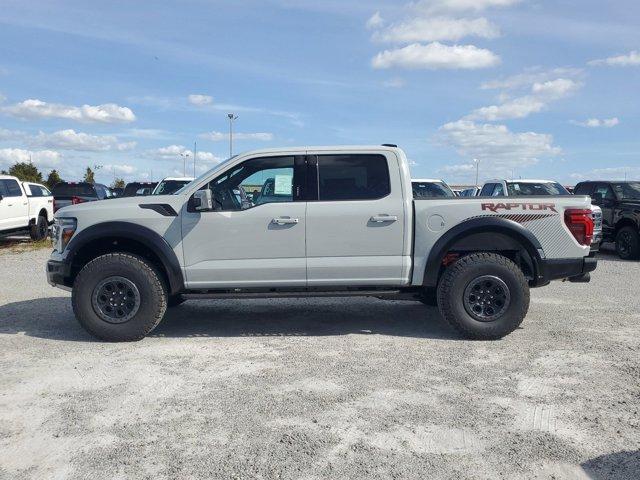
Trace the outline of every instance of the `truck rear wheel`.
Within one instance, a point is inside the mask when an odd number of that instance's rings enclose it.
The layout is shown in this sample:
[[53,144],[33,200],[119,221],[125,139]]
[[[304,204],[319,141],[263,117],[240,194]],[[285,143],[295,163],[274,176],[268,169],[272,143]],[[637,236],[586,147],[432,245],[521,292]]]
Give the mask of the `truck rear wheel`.
[[156,327],[163,317],[167,306],[167,292],[160,275],[151,264],[141,257],[126,253],[112,253],[98,257],[85,265],[76,277],[72,292],[72,304],[75,315],[81,325],[91,334],[105,341],[134,341],[142,339]]
[[634,227],[629,226],[625,226],[618,231],[615,240],[615,246],[617,254],[621,259],[628,260],[634,260],[640,258],[640,235]]
[[30,236],[32,240],[42,240],[47,237],[48,227],[47,217],[40,215],[36,220],[30,227]]
[[499,339],[515,330],[522,322],[528,310],[530,300],[528,283],[519,267],[506,257],[493,253],[475,253],[463,257],[447,268],[440,281],[438,288],[438,307],[445,320],[456,330],[467,338],[480,340]]

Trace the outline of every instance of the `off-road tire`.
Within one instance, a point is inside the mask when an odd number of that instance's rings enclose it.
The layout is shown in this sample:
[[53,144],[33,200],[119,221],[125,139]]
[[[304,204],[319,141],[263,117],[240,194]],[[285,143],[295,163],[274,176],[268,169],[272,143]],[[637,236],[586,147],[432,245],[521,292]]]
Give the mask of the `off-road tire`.
[[[528,310],[530,300],[530,296],[528,283],[519,267],[509,259],[501,255],[493,253],[474,253],[461,258],[447,268],[440,280],[437,293],[439,310],[444,319],[458,332],[466,338],[480,340],[489,340],[501,338],[517,329],[523,320]],[[481,321],[473,317],[465,307],[465,291],[469,285],[482,276],[491,276],[496,277],[506,284],[511,299],[501,315],[492,321]]]
[[[74,282],[72,293],[72,304],[75,315],[80,324],[90,333],[100,339],[115,342],[140,340],[150,333],[161,321],[167,308],[167,291],[161,276],[149,262],[143,258],[129,253],[110,253],[98,257],[86,264],[78,274]],[[94,290],[103,280],[115,276],[122,277],[134,284],[139,291],[140,303],[138,310],[132,318],[123,323],[110,323],[102,319],[95,310],[92,301]]]
[[182,295],[178,294],[179,295],[173,295],[168,297],[167,306],[169,308],[175,307],[180,305],[186,301],[186,300]]
[[[616,252],[621,259],[628,260],[635,260],[640,258],[640,235],[637,229],[631,226],[624,226],[616,234],[615,244]],[[623,241],[625,242],[625,246],[623,248]]]
[[31,225],[30,230],[30,239],[37,241],[42,240],[47,237],[47,232],[48,224],[46,217],[42,216],[38,216],[35,222]]

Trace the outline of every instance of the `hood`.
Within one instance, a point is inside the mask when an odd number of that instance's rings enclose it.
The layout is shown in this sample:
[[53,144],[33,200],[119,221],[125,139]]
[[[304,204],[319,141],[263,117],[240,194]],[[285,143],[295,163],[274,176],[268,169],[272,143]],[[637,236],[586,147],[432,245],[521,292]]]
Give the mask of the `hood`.
[[141,196],[114,198],[81,203],[64,207],[58,210],[55,215],[56,217],[73,216],[77,214],[89,213],[93,211],[98,212],[112,211],[115,218],[119,211],[127,210],[132,208],[136,208],[140,205],[149,204],[169,204],[178,212],[185,200],[185,195],[153,195],[151,196]]

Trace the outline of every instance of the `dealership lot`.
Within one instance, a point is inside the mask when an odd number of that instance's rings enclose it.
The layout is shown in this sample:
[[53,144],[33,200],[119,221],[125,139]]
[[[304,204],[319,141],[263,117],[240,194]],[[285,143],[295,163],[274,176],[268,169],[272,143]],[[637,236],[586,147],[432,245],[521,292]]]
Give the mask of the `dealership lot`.
[[640,337],[639,262],[623,262],[605,252],[590,284],[555,284],[532,291],[531,309],[521,328],[499,342],[461,341],[442,321],[436,309],[414,302],[387,302],[375,299],[307,299],[191,301],[170,311],[151,336],[138,343],[111,344],[95,341],[74,320],[68,293],[47,286],[43,272],[48,249],[26,252],[0,252],[3,278],[0,308],[0,478],[248,478],[499,478],[633,478],[640,470]]

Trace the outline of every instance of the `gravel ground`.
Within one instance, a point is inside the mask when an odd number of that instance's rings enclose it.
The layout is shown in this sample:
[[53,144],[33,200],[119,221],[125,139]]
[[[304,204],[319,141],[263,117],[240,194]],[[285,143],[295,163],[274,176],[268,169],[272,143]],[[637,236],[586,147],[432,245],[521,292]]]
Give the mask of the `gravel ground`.
[[174,479],[205,478],[452,478],[640,478],[640,344],[638,325],[640,318],[640,262],[622,262],[605,254],[590,284],[557,283],[533,291],[530,311],[521,328],[500,342],[461,341],[443,322],[436,309],[418,303],[360,299],[229,300],[189,302],[170,311],[153,335],[138,343],[111,344],[94,341],[74,320],[68,293],[48,287],[43,272],[48,250],[0,255],[3,284],[0,297],[0,478]]

